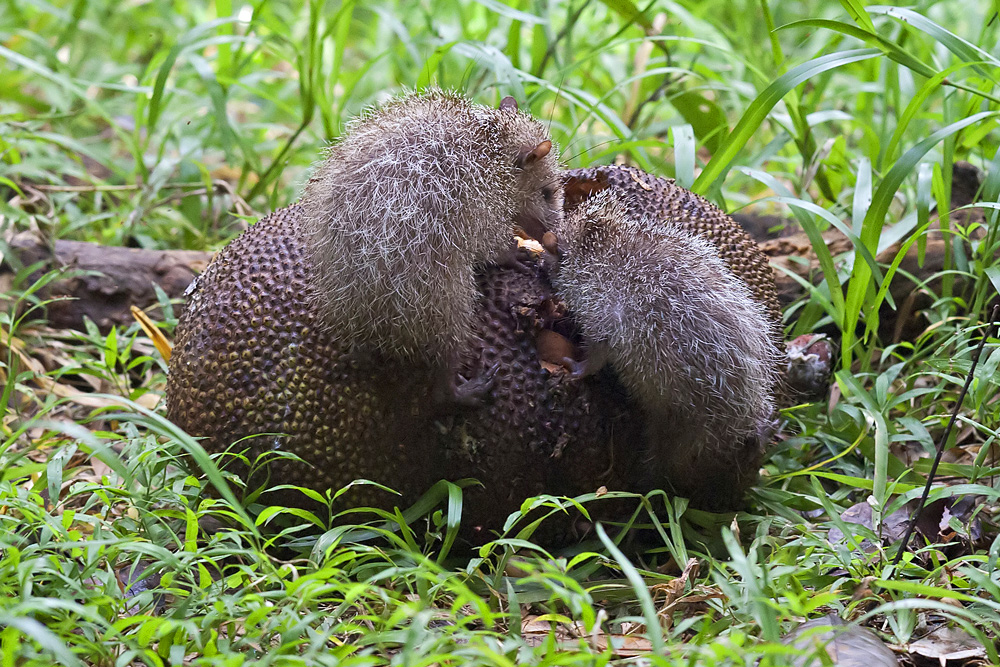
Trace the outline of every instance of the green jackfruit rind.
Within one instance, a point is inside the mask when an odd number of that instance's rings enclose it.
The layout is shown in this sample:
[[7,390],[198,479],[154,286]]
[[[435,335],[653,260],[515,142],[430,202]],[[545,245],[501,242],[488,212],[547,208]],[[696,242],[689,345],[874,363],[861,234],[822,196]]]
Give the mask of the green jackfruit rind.
[[[336,490],[359,478],[379,482],[402,493],[400,498],[369,485],[355,487],[342,497],[338,506],[406,507],[438,479],[478,478],[485,486],[466,489],[463,523],[469,536],[488,536],[528,497],[542,493],[574,496],[600,488],[646,492],[636,484],[645,461],[642,416],[609,371],[582,380],[546,370],[538,360],[532,319],[543,303],[555,297],[543,263],[523,250],[515,263],[481,269],[477,278],[480,294],[470,346],[465,355],[465,375],[476,378],[497,365],[493,389],[481,407],[444,412],[430,400],[436,374],[428,368],[355,349],[322,327],[312,304],[300,207],[294,205],[266,216],[226,247],[192,286],[178,326],[167,389],[168,416],[214,452],[248,450],[249,459],[275,449],[296,454],[306,462],[275,459],[250,483]],[[676,221],[714,244],[727,266],[749,286],[777,323],[780,317],[773,276],[765,256],[735,222],[707,201],[664,180],[630,167],[597,167],[567,172],[569,176],[626,191],[633,211]],[[737,453],[740,474],[734,476],[730,462],[693,459],[690,476],[662,483],[693,497],[698,505],[722,509],[733,509],[755,478],[759,452]],[[301,493],[277,492],[264,497],[270,503],[309,506]],[[626,519],[623,505],[607,504],[605,518]],[[560,332],[580,343],[568,319]]]
[[[479,408],[443,411],[430,400],[435,374],[428,368],[357,350],[322,327],[312,305],[299,206],[292,206],[265,217],[224,248],[192,287],[178,325],[167,390],[168,417],[193,435],[201,437],[208,452],[248,450],[250,461],[270,450],[292,452],[307,462],[274,459],[251,484],[292,484],[322,491],[340,488],[359,478],[378,482],[403,493],[399,498],[371,486],[352,487],[337,506],[405,507],[439,479],[478,478],[485,486],[466,491],[464,522],[468,530],[484,534],[501,527],[505,518],[528,496],[544,493],[574,495],[595,491],[598,487],[627,488],[641,422],[615,381],[606,375],[580,381],[542,367],[535,348],[534,314],[552,293],[541,262],[523,250],[511,265],[485,268],[477,278],[482,297],[477,305],[474,336],[464,360],[468,377],[478,376],[499,362],[491,394]],[[271,503],[311,506],[300,493],[278,492],[265,497]],[[234,468],[245,477],[245,467]]]
[[[269,485],[292,484],[319,490],[341,488],[356,479],[393,480],[401,493],[426,488],[431,471],[444,464],[431,435],[413,427],[426,399],[415,373],[400,374],[373,355],[356,354],[348,345],[337,344],[321,326],[310,303],[298,206],[292,206],[267,216],[223,249],[190,289],[186,306],[179,322],[167,389],[168,416],[194,436],[205,436],[204,446],[211,452],[248,450],[249,461],[271,450],[291,452],[313,465],[307,465],[288,459],[274,459],[267,468]],[[349,504],[384,506],[387,495],[371,486],[360,486],[350,491]],[[271,499],[276,502],[302,496],[287,493]],[[357,446],[330,446],[354,442]]]

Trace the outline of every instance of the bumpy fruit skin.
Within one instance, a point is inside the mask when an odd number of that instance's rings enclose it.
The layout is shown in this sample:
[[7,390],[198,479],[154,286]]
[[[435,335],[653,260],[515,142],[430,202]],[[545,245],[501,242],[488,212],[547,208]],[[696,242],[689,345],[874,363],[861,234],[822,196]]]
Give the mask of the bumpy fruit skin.
[[572,210],[590,193],[605,189],[611,189],[624,195],[623,200],[629,213],[635,216],[645,215],[652,219],[669,220],[675,225],[711,243],[717,250],[721,259],[735,276],[745,282],[754,296],[767,310],[771,318],[776,324],[781,322],[781,309],[779,304],[773,270],[764,254],[753,239],[731,218],[715,205],[702,197],[676,185],[673,180],[654,176],[634,167],[613,165],[570,170],[566,171],[566,210]]
[[[571,339],[577,336],[571,320],[547,317],[553,295],[541,261],[522,250],[513,263],[481,270],[476,279],[481,295],[475,311],[473,343],[463,357],[464,373],[481,374],[500,362],[490,395],[481,406],[442,414],[429,395],[436,376],[428,366],[358,353],[323,326],[312,304],[301,209],[294,205],[266,216],[222,250],[190,290],[178,327],[167,389],[168,417],[191,434],[202,438],[208,452],[246,450],[250,461],[270,450],[292,452],[308,463],[276,458],[251,482],[336,490],[359,478],[377,481],[404,494],[399,498],[370,485],[356,486],[342,496],[339,506],[405,507],[439,479],[477,478],[485,485],[466,491],[463,523],[473,536],[495,532],[526,497],[542,493],[576,495],[606,487],[625,490],[639,452],[632,449],[641,432],[641,419],[614,379],[606,374],[580,381],[542,366],[535,344],[537,327],[555,328]],[[303,495],[280,490],[264,497],[271,503],[306,505]]]
[[[466,490],[468,523],[478,532],[499,527],[503,519],[529,497],[544,494],[573,496],[596,491],[601,486],[617,490],[634,490],[634,467],[643,454],[634,447],[642,431],[641,416],[611,372],[584,379],[573,378],[564,370],[543,364],[536,345],[538,328],[548,328],[580,345],[575,323],[569,317],[553,318],[548,314],[558,302],[541,260],[521,249],[516,265],[487,267],[476,279],[481,296],[476,312],[474,341],[466,359],[474,376],[500,363],[490,398],[478,409],[459,412],[437,423],[444,428],[441,442],[448,452],[449,478],[475,477],[485,485]],[[623,505],[604,502],[595,511],[605,516],[618,518]],[[566,524],[543,526],[551,531],[567,530]],[[568,538],[549,531],[548,540],[563,541]]]
[[[179,322],[167,389],[168,416],[214,452],[247,450],[250,461],[271,450],[293,452],[306,463],[274,458],[251,481],[251,486],[292,484],[317,490],[339,489],[356,479],[373,480],[403,493],[398,497],[370,485],[355,486],[340,498],[337,509],[354,506],[406,507],[439,479],[477,478],[484,486],[466,489],[462,523],[470,540],[488,539],[525,498],[542,493],[573,496],[598,490],[649,491],[640,481],[649,465],[642,413],[609,370],[581,379],[542,362],[536,344],[539,328],[551,329],[579,347],[586,347],[570,315],[552,317],[560,301],[550,284],[545,263],[523,250],[512,263],[480,269],[476,278],[479,295],[472,324],[474,335],[463,355],[463,375],[479,378],[498,363],[493,387],[481,406],[442,414],[430,397],[438,376],[430,366],[359,352],[322,324],[318,314],[301,207],[294,205],[268,215],[223,249],[192,286]],[[670,216],[713,244],[728,267],[745,282],[777,322],[780,315],[770,266],[751,239],[714,205],[668,182],[628,167],[598,167],[567,172],[571,181],[593,188],[619,187],[633,194],[630,205],[655,217]],[[674,483],[706,507],[734,510],[755,478],[761,450],[753,447],[740,454],[742,466],[734,479],[725,461],[694,461],[685,478]],[[632,507],[606,501],[592,507],[604,518],[625,519]],[[274,490],[263,497],[270,503],[308,506],[304,495]],[[547,524],[549,543],[571,540],[572,526]],[[567,185],[567,211],[580,202],[580,189]],[[245,476],[247,471],[229,460],[230,468]]]
[[[222,250],[190,288],[185,309],[179,322],[167,389],[168,416],[194,436],[205,436],[204,446],[211,452],[248,450],[250,463],[266,451],[289,451],[311,463],[310,467],[286,458],[270,460],[268,485],[292,484],[317,489],[340,488],[355,479],[394,480],[400,491],[413,491],[426,486],[430,472],[444,463],[425,430],[414,428],[424,400],[414,373],[400,373],[371,355],[354,355],[349,346],[336,342],[322,326],[309,298],[310,276],[305,260],[300,208],[294,205],[265,217]],[[360,486],[350,492],[350,504],[385,504],[385,493],[372,486]],[[294,497],[287,493],[271,499],[278,503]]]

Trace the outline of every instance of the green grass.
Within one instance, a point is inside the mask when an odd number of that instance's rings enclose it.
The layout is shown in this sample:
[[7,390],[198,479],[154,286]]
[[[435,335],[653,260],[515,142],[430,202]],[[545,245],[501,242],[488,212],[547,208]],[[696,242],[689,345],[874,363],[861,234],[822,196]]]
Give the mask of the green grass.
[[[859,0],[790,2],[472,1],[231,3],[151,2],[8,2],[0,10],[0,248],[19,230],[40,230],[46,237],[155,248],[217,249],[257,215],[293,201],[321,147],[362,109],[402,89],[436,83],[490,104],[511,93],[549,124],[568,167],[624,159],[659,175],[674,177],[732,211],[744,207],[791,217],[813,238],[823,273],[809,296],[789,308],[789,335],[823,328],[838,332],[843,349],[834,402],[790,408],[749,511],[734,517],[705,515],[657,495],[638,501],[634,523],[654,528],[655,541],[637,552],[615,525],[573,553],[548,554],[531,544],[531,526],[521,521],[470,559],[452,550],[461,490],[440,485],[407,514],[357,514],[315,543],[299,527],[330,520],[239,504],[239,480],[225,479],[194,441],[165,421],[152,399],[163,392],[165,365],[136,327],[74,335],[47,327],[37,290],[56,276],[18,267],[5,289],[0,332],[0,665],[603,664],[635,659],[680,665],[787,664],[792,653],[777,642],[795,623],[831,611],[874,628],[890,643],[908,642],[937,622],[953,623],[978,637],[994,665],[1000,615],[992,447],[997,434],[1000,346],[989,341],[941,472],[949,479],[930,498],[977,496],[981,536],[952,516],[953,544],[932,545],[894,569],[892,545],[863,548],[872,530],[841,521],[844,508],[870,499],[876,522],[919,495],[929,458],[908,467],[892,452],[908,446],[930,451],[945,426],[998,287],[1000,166],[998,21],[994,2],[918,2],[906,8],[865,7]],[[942,275],[922,288],[932,297],[924,333],[893,346],[877,337],[880,304],[888,302],[902,254],[939,226],[950,248]],[[985,221],[968,226],[949,208],[952,165],[960,159],[985,169]],[[855,249],[833,257],[819,236],[833,225],[847,233]],[[872,258],[889,236],[905,241],[895,263],[879,264]],[[673,597],[668,587],[692,557],[698,566]],[[825,537],[835,525],[849,537],[833,545]],[[127,582],[146,579],[150,590],[129,590]],[[208,474],[188,469],[185,452]],[[537,499],[556,509],[566,500]]]

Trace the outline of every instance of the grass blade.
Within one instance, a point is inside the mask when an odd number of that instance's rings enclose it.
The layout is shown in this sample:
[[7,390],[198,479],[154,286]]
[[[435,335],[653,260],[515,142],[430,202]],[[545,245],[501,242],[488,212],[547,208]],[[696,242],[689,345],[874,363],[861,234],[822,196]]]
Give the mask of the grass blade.
[[607,535],[602,525],[598,523],[595,527],[598,537],[613,559],[618,565],[632,587],[640,604],[648,635],[654,651],[657,655],[663,655],[665,648],[663,634],[653,601],[646,582],[624,554]]
[[[975,123],[1000,115],[998,111],[985,111],[955,122],[935,132],[908,150],[886,175],[877,189],[863,224],[860,236],[861,242],[871,253],[875,253],[889,207],[903,181],[916,167],[919,162],[930,149],[944,139]],[[852,364],[855,341],[855,328],[860,317],[872,276],[871,269],[863,258],[857,257],[852,271],[847,293],[845,319],[843,323],[842,368],[849,369]],[[866,314],[870,315],[873,302],[869,302]]]
[[923,32],[941,44],[957,57],[969,64],[973,65],[980,75],[989,78],[995,76],[981,66],[980,61],[984,61],[995,67],[1000,67],[1000,61],[985,50],[974,45],[944,28],[916,11],[907,8],[890,6],[870,6],[868,12],[892,17],[907,25]]
[[693,191],[703,195],[707,193],[708,189],[723,179],[733,161],[758,129],[775,105],[791,90],[802,83],[819,74],[852,63],[872,59],[881,53],[878,49],[867,48],[838,52],[820,57],[798,66],[776,80],[755,98],[734,129],[722,143],[721,148],[712,158],[698,177],[692,187]]

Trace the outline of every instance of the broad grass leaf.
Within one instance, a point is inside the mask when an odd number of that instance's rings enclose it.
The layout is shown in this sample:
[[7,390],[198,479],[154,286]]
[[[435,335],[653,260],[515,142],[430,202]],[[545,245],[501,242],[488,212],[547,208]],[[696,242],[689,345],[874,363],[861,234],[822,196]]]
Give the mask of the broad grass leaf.
[[690,124],[672,126],[670,130],[674,148],[675,176],[678,185],[689,189],[694,181],[694,171],[696,154],[695,133]]
[[[845,394],[852,395],[862,403],[864,410],[875,426],[873,459],[875,468],[873,475],[873,495],[877,504],[873,508],[874,515],[878,524],[881,520],[881,512],[888,500],[886,492],[889,475],[888,469],[889,465],[888,428],[883,410],[875,402],[872,397],[855,376],[848,371],[842,370],[836,373],[835,377]],[[860,447],[864,452],[864,445]]]
[[548,23],[545,18],[511,7],[498,0],[474,0],[479,4],[501,16],[507,17],[528,25],[543,24]]
[[243,41],[246,37],[238,36],[214,35],[205,37],[220,26],[238,21],[237,17],[227,17],[208,22],[197,26],[185,33],[171,49],[160,64],[155,77],[146,120],[148,133],[152,134],[157,128],[158,122],[163,109],[168,79],[180,55],[186,51],[199,49],[209,46]]
[[692,187],[695,192],[704,195],[710,187],[723,179],[733,161],[758,129],[776,104],[790,91],[802,83],[819,74],[848,64],[872,59],[881,53],[878,49],[866,48],[838,52],[819,57],[796,67],[777,79],[755,98],[732,131],[698,177]]
[[633,590],[639,603],[646,626],[646,630],[655,653],[661,655],[665,649],[663,633],[653,600],[649,592],[649,588],[643,578],[623,553],[608,536],[602,525],[598,523],[595,527],[595,531],[602,543],[627,579]]
[[868,30],[839,21],[824,19],[805,19],[780,26],[777,30],[782,30],[797,27],[805,27],[829,29],[858,39],[883,52],[885,56],[923,76],[930,77],[935,74],[935,69],[905,51],[895,43],[875,33],[873,28]]
[[918,211],[917,220],[920,227],[901,245],[883,279],[873,302],[870,307],[871,316],[867,318],[865,337],[871,335],[878,328],[878,314],[882,303],[889,295],[889,289],[896,272],[905,258],[911,246],[916,242],[921,242],[926,239],[925,235],[930,226],[929,213],[932,169],[930,164],[921,163],[918,169],[917,190]]
[[601,0],[602,3],[620,16],[625,24],[634,23],[640,25],[644,30],[649,31],[653,30],[653,24],[638,7],[637,5],[629,0]]
[[868,14],[864,5],[860,0],[840,0],[841,4],[849,15],[867,31],[874,32],[875,28],[872,19]]
[[694,134],[710,152],[715,153],[719,148],[725,136],[729,130],[725,113],[720,106],[704,95],[694,90],[687,90],[669,98],[670,102],[694,130]]
[[973,65],[979,74],[987,78],[992,78],[996,76],[984,69],[981,65],[987,63],[995,67],[1000,67],[1000,61],[987,51],[954,34],[918,12],[902,7],[877,5],[868,7],[867,11],[872,14],[883,15],[897,19],[905,25],[910,26],[925,33],[968,64]]
[[[60,660],[59,664],[65,667],[83,667],[84,663],[77,658],[59,638],[58,636],[38,621],[28,616],[18,616],[8,613],[0,613],[0,626],[15,630],[31,640]],[[14,648],[14,642],[3,641],[3,644],[8,645]],[[5,634],[7,632],[0,632],[0,639]],[[16,661],[9,664],[17,664]]]
[[427,59],[421,70],[421,74],[416,83],[416,88],[421,89],[425,88],[431,84],[444,58],[459,41],[452,41],[437,47],[431,55]]
[[[871,252],[875,252],[889,207],[903,181],[914,169],[927,152],[939,142],[964,128],[988,118],[996,117],[1000,112],[987,110],[955,122],[935,132],[911,148],[896,162],[883,179],[876,191],[863,224],[860,236],[863,245]],[[848,287],[845,318],[843,323],[842,368],[849,369],[852,364],[855,341],[854,330],[864,306],[872,275],[868,262],[856,257]],[[867,303],[869,313],[874,300]]]

